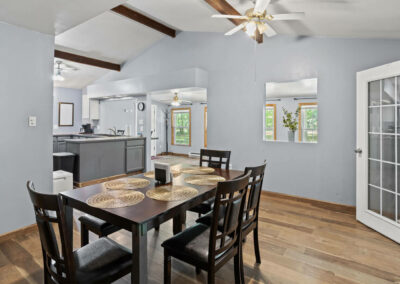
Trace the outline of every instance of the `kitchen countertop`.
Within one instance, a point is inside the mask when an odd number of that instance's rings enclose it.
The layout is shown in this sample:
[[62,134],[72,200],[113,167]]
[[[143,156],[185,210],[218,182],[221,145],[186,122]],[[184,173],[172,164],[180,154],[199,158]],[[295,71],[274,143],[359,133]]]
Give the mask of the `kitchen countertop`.
[[63,139],[63,141],[65,141],[71,143],[89,143],[98,142],[117,141],[136,140],[141,139],[145,139],[145,137],[135,136],[110,136],[103,134],[85,134],[81,133],[77,134],[76,133],[73,133],[69,134],[53,134],[54,137],[64,137],[68,136],[72,138]]
[[133,136],[124,136],[104,137],[98,137],[88,138],[84,136],[82,137],[81,137],[73,139],[65,139],[64,141],[68,142],[69,143],[87,143],[106,142],[124,141],[131,140],[142,140],[146,139],[145,137]]

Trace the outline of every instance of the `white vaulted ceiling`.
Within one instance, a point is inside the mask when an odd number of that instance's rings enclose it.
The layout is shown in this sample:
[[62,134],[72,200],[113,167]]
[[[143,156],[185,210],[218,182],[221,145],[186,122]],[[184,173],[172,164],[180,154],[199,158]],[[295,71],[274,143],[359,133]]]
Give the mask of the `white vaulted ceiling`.
[[135,56],[145,49],[164,37],[162,33],[113,12],[109,11],[100,15],[57,36],[55,40],[56,48],[61,50],[68,51],[82,55],[120,64],[130,58]]
[[122,3],[126,2],[126,0],[40,0],[0,0],[0,21],[6,22],[18,26],[37,31],[43,33],[55,35],[59,34],[100,14]]
[[147,1],[139,0],[128,0],[128,4],[140,10],[145,13],[173,26],[178,29],[184,31],[207,32],[224,32],[234,27],[234,26],[230,21],[211,18],[212,15],[217,13],[214,9],[203,0],[145,0]]
[[[38,31],[44,33],[56,35],[55,42],[57,49],[93,58],[121,64],[141,53],[166,35],[134,21],[110,11],[113,7],[123,4],[161,23],[178,31],[211,32],[224,33],[234,26],[229,20],[210,18],[214,14],[219,13],[203,0],[56,0],[0,0],[0,21]],[[275,22],[271,23],[278,33],[299,36],[323,36],[361,38],[400,38],[400,0],[272,0],[267,10],[271,13],[306,12],[305,20],[299,21]],[[78,88],[91,83],[108,72],[117,72],[88,66],[81,66],[78,72],[72,73],[61,85]],[[251,0],[226,0],[237,10],[243,14],[246,10],[254,5]]]

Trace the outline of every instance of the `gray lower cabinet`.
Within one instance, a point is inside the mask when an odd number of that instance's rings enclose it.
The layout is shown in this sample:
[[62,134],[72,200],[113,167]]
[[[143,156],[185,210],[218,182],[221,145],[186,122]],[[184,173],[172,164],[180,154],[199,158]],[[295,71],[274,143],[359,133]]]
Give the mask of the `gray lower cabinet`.
[[144,169],[145,153],[145,147],[143,146],[127,146],[126,149],[126,173],[130,172],[142,170]]
[[66,143],[65,141],[61,141],[59,142],[58,143],[58,151],[56,152],[66,152]]

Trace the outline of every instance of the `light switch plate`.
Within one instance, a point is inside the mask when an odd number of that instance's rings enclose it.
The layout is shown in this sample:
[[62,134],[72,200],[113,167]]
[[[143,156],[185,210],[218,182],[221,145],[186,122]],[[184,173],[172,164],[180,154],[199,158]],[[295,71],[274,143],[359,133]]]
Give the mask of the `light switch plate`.
[[29,127],[36,127],[37,123],[37,119],[36,116],[29,116]]

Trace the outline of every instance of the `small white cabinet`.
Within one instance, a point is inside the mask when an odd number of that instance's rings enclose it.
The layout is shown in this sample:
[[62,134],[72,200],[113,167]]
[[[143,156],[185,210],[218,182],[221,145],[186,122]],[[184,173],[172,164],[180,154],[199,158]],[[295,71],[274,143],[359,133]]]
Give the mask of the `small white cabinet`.
[[100,118],[100,104],[99,100],[91,100],[89,101],[90,115],[90,119],[93,120],[99,120]]

